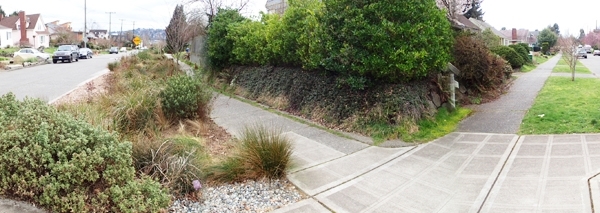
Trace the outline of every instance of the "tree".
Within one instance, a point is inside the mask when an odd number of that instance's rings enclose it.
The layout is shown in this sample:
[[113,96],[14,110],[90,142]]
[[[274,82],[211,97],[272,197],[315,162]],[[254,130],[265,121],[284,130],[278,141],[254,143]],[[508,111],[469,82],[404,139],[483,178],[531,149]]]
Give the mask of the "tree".
[[600,33],[594,32],[590,32],[584,37],[582,41],[583,43],[591,45],[594,49],[599,49],[600,45]]
[[568,64],[572,74],[572,81],[576,80],[575,79],[575,70],[577,62],[577,50],[576,46],[577,42],[575,37],[571,36],[567,37],[561,37],[559,40],[558,44],[560,49],[562,53],[562,57],[567,63]]
[[559,27],[557,23],[556,23],[552,26],[547,27],[550,28],[552,32],[553,32],[558,35],[560,35],[560,32]]
[[447,18],[453,20],[459,15],[463,15],[464,14],[471,9],[473,0],[436,0],[436,4],[440,9],[445,10]]
[[208,27],[212,22],[219,11],[219,9],[227,8],[230,9],[240,12],[244,10],[248,4],[249,0],[190,0],[190,3],[199,3],[203,5],[204,11],[207,17],[208,23],[206,27]]
[[472,0],[471,4],[471,8],[463,15],[467,18],[473,18],[479,20],[483,20],[483,17],[484,13],[481,8],[481,2],[482,4],[483,0]]
[[582,42],[585,36],[585,32],[584,29],[580,29],[580,34],[578,38],[579,41]]
[[183,9],[183,5],[177,5],[174,10],[173,15],[168,26],[167,26],[165,31],[166,35],[166,42],[167,44],[166,51],[173,54],[176,58],[179,64],[179,58],[180,54],[184,49],[186,44],[191,38],[187,32],[188,25],[186,21],[186,16]]
[[507,30],[507,28],[506,27],[502,27],[501,30]]
[[558,35],[557,34],[553,32],[551,27],[548,27],[541,31],[539,35],[538,36],[538,43],[544,44],[542,43],[546,42],[548,44],[548,48],[549,48],[553,47],[556,43],[558,38]]
[[5,12],[0,5],[0,15],[2,15],[2,17],[6,17],[6,13]]
[[490,28],[486,28],[480,35],[481,39],[484,43],[487,48],[492,49],[500,45],[501,43],[501,38],[493,33],[491,29]]
[[239,14],[238,10],[234,9],[219,9],[212,21],[208,29],[207,44],[207,50],[209,63],[215,68],[223,68],[230,65],[234,58],[232,54],[233,46],[233,40],[227,37],[230,31],[229,26],[235,23],[242,22],[248,19]]

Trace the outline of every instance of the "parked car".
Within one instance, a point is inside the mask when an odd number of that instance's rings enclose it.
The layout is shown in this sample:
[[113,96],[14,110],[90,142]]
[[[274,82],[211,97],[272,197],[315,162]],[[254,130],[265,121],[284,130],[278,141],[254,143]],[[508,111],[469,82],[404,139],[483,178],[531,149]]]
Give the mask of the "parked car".
[[586,50],[582,48],[583,49],[579,49],[577,52],[577,58],[582,57],[582,58],[586,58],[587,60],[587,52]]
[[80,49],[79,50],[79,58],[83,58],[87,59],[92,58],[93,54],[92,50],[88,48],[82,48]]
[[109,50],[109,54],[114,54],[112,53],[117,54],[119,53],[118,47],[111,47]]
[[596,56],[600,56],[600,50],[594,50],[593,55]]
[[119,51],[122,52],[126,52],[127,50],[127,48],[125,47],[121,47]]
[[53,63],[57,63],[58,61],[67,62],[72,63],[70,62],[78,61],[79,57],[79,48],[75,45],[60,45],[57,49],[52,58],[53,62]]
[[13,54],[13,57],[19,56],[20,55],[25,58],[35,57],[38,58],[45,60],[48,60],[46,59],[50,58],[50,54],[38,51],[37,49],[31,48],[23,48]]

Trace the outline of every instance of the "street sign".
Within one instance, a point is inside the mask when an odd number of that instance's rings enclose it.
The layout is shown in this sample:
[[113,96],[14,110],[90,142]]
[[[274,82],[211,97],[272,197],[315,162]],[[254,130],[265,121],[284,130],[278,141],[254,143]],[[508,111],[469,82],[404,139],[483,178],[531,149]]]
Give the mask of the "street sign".
[[140,44],[141,43],[141,39],[137,36],[135,38],[134,36],[133,42],[136,46]]

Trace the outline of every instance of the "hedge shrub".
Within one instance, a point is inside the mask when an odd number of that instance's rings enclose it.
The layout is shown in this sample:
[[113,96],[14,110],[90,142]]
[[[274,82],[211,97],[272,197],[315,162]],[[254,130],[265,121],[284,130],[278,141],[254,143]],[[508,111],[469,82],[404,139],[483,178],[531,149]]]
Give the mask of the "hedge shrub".
[[507,62],[501,58],[490,52],[485,43],[480,39],[464,34],[456,37],[453,50],[454,59],[453,64],[462,72],[456,77],[462,87],[466,87],[468,91],[475,91],[479,94],[488,92],[500,88],[504,80],[505,68]]
[[507,46],[499,46],[497,47],[492,49],[492,53],[493,52],[497,54],[503,58],[508,61],[513,69],[522,67],[523,66],[525,62],[520,54],[512,48],[511,48]]
[[0,194],[21,200],[30,200],[53,212],[159,212],[170,204],[170,197],[166,190],[154,181],[146,178],[136,179],[131,156],[132,144],[128,142],[119,142],[116,136],[64,113],[59,112],[38,99],[27,99],[19,102],[13,94],[9,93],[0,97],[0,158]]
[[237,10],[233,9],[225,9],[219,8],[217,14],[213,18],[213,19],[210,23],[209,29],[207,33],[207,50],[209,63],[213,66],[217,68],[222,68],[230,65],[232,61],[233,57],[232,53],[233,47],[233,41],[228,38],[229,30],[229,24],[245,21],[247,19],[240,15]]
[[450,60],[450,50],[453,42],[450,25],[443,11],[436,7],[435,1],[408,0],[398,1],[383,1],[369,0],[365,1],[343,0],[324,0],[326,10],[322,17],[324,44],[327,53],[321,62],[327,70],[332,70],[344,74],[364,76],[373,79],[388,82],[399,82],[422,78],[433,72],[442,70]]
[[531,62],[531,58],[530,60],[529,55],[528,47],[524,47],[521,45],[515,44],[510,45],[508,46],[513,49],[518,53],[525,63]]

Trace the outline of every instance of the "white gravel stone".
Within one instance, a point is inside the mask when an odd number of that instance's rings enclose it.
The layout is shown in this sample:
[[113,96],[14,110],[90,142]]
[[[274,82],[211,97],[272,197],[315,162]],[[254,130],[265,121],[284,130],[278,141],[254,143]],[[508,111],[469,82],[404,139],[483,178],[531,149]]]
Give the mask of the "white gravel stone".
[[233,184],[229,184],[213,187],[208,187],[201,189],[202,197],[200,202],[196,201],[181,199],[175,201],[169,209],[169,212],[179,213],[216,212],[269,212],[281,207],[300,201],[305,197],[291,184],[286,180],[263,180],[261,181],[249,181]]

